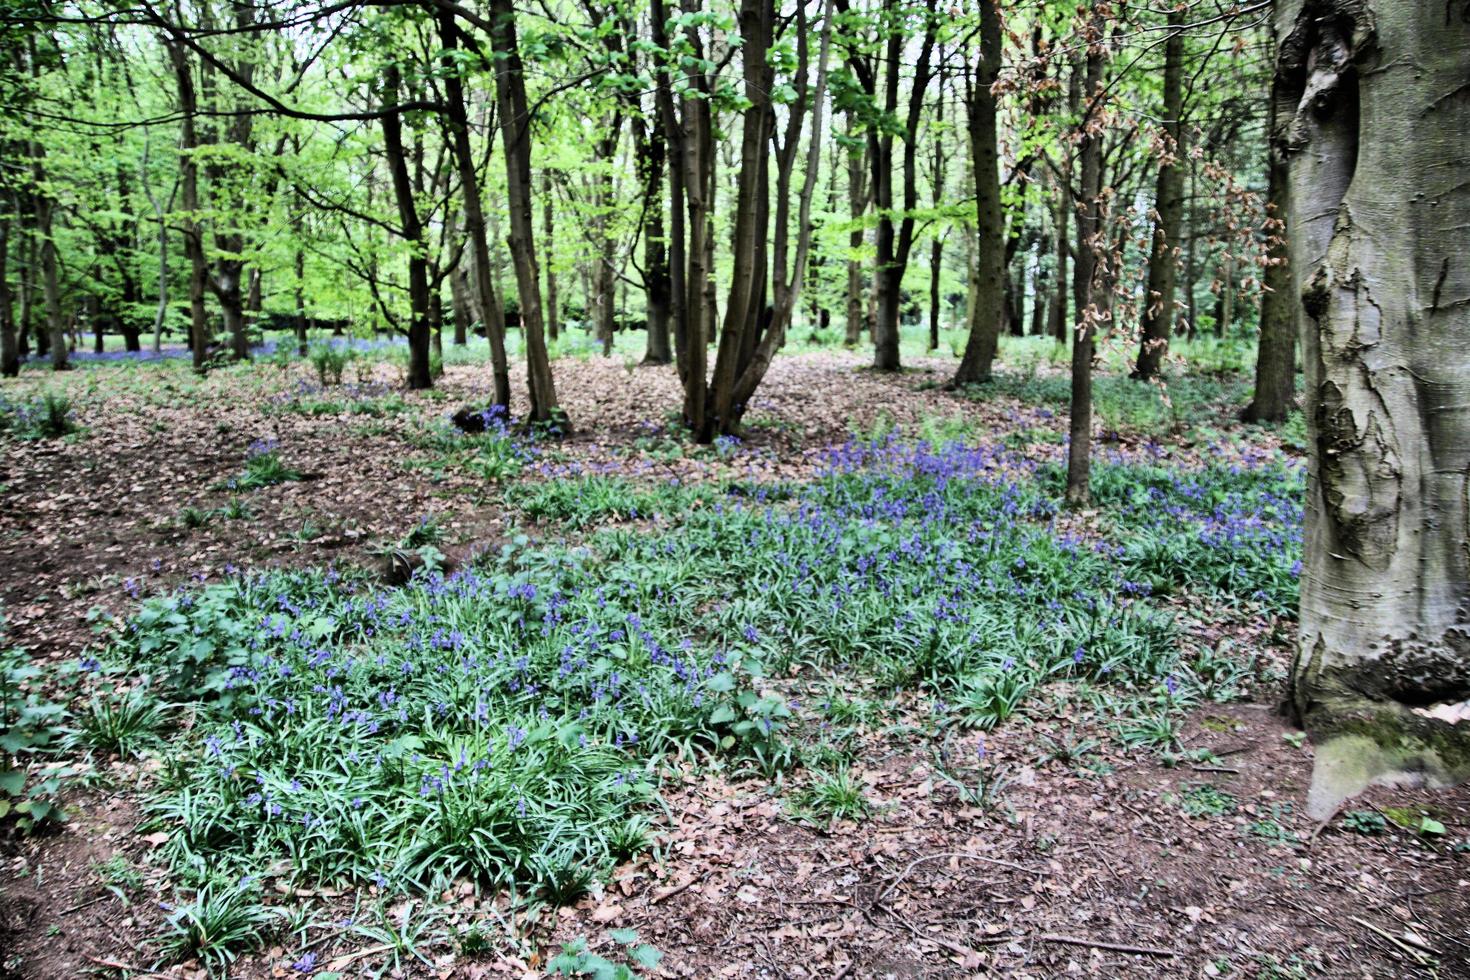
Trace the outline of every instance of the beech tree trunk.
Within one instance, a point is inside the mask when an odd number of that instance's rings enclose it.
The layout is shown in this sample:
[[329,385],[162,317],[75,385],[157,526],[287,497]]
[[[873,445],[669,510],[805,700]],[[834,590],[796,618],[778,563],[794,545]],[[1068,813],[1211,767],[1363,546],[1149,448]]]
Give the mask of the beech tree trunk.
[[1398,774],[1433,781],[1470,778],[1470,720],[1463,719],[1470,681],[1470,253],[1465,248],[1470,218],[1470,84],[1470,14],[1463,5],[1405,3],[1394,0],[1288,0],[1278,5],[1278,143],[1289,166],[1291,265],[1301,305],[1309,466],[1301,595],[1301,638],[1290,687],[1292,705],[1318,745],[1308,809],[1319,818],[1377,777]]
[[990,380],[1005,304],[1005,229],[1000,187],[997,99],[992,89],[1001,67],[1003,36],[996,0],[980,0],[980,56],[968,101],[968,126],[972,157],[977,214],[976,298],[972,308],[966,349],[952,382],[956,386]]
[[1164,131],[1155,197],[1156,217],[1149,261],[1147,284],[1140,326],[1140,346],[1132,378],[1149,381],[1157,376],[1168,348],[1173,326],[1178,257],[1178,242],[1184,209],[1183,162],[1183,96],[1185,8],[1179,7],[1169,12],[1167,26],[1170,32],[1165,47],[1163,127]]

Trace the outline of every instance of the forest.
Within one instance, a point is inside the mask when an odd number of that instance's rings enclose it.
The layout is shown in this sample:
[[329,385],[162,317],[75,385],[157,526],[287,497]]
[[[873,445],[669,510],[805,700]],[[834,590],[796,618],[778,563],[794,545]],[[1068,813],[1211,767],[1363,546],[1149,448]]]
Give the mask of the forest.
[[1470,977],[1470,56],[1470,3],[1382,0],[1134,0],[4,0],[0,34],[0,977],[1246,977]]

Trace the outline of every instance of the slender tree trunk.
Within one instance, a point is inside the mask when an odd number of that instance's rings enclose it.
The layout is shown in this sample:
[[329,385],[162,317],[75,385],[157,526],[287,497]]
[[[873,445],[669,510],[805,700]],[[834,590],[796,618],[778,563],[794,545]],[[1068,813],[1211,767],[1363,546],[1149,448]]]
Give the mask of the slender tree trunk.
[[531,194],[531,123],[512,0],[491,0],[489,7],[493,30],[490,38],[496,58],[496,85],[507,174],[507,198],[510,222],[509,244],[517,280],[520,322],[525,342],[531,407],[530,418],[533,422],[564,422],[565,416],[558,403],[544,335],[539,276],[536,259]]
[[1167,22],[1169,33],[1165,46],[1163,128],[1155,200],[1156,217],[1149,261],[1139,350],[1132,378],[1148,381],[1157,376],[1168,347],[1173,325],[1178,256],[1178,241],[1184,209],[1183,162],[1183,97],[1185,8],[1170,10]]
[[[824,0],[815,91],[811,101],[812,124],[803,183],[798,199],[797,238],[789,278],[787,272],[787,230],[792,170],[801,131],[802,113],[793,107],[789,112],[785,141],[778,162],[776,233],[773,252],[774,302],[767,330],[746,359],[734,387],[732,416],[722,420],[723,432],[734,433],[745,409],[783,342],[793,318],[806,273],[812,235],[811,207],[820,170],[824,108],[832,30],[832,0]],[[806,104],[807,48],[805,14],[798,12],[798,66],[797,103]],[[768,13],[774,18],[773,6]]]
[[491,315],[500,306],[495,293],[489,242],[477,171],[469,137],[468,116],[458,64],[453,62],[459,39],[459,32],[451,12],[444,8],[438,12],[440,40],[444,50],[446,112],[457,172],[460,179],[467,239],[470,247],[471,281],[477,291],[482,320],[491,352],[493,393],[494,404],[508,409],[511,395],[504,319]]
[[391,64],[382,74],[380,103],[386,111],[381,120],[385,152],[398,211],[400,228],[410,250],[408,262],[410,315],[408,332],[409,350],[408,387],[419,390],[432,388],[429,311],[430,299],[427,253],[423,224],[419,215],[403,141],[401,114],[395,110],[399,102],[401,84],[399,68]]
[[1228,254],[1221,260],[1220,273],[1219,292],[1217,301],[1216,328],[1217,335],[1222,338],[1226,336],[1234,319],[1235,283],[1235,260],[1233,254]]
[[194,155],[200,144],[196,127],[197,97],[192,68],[186,51],[179,42],[167,42],[177,86],[182,120],[180,147],[180,187],[184,211],[183,232],[184,251],[190,266],[188,289],[190,312],[190,342],[193,369],[197,372],[203,372],[207,365],[210,330],[204,302],[208,276],[199,221],[198,165]]
[[[847,278],[846,297],[846,322],[845,345],[854,348],[861,342],[864,331],[864,280],[860,255],[865,242],[865,231],[859,223],[867,208],[869,197],[866,175],[868,164],[866,157],[868,143],[864,141],[862,147],[850,146],[847,152],[847,176],[849,211],[853,226],[849,234],[849,254],[846,265]],[[849,111],[849,130],[853,128],[856,112]]]
[[[931,240],[930,257],[929,312],[929,333],[928,350],[932,352],[938,349],[940,341],[942,256],[944,243],[942,234],[936,229]],[[945,102],[945,86],[944,55],[942,47],[940,56],[941,66],[938,76],[938,95],[935,113],[936,121],[942,129],[933,137],[934,147],[934,165],[931,203],[937,212],[944,198],[946,157],[944,152],[945,142],[942,132]]]
[[0,198],[0,205],[7,209],[0,213],[0,377],[15,377],[19,375],[20,365],[13,304],[13,296],[10,285],[9,270],[9,243],[14,211],[9,200]]
[[1094,4],[1087,32],[1085,96],[1090,106],[1081,124],[1082,132],[1078,150],[1080,165],[1080,193],[1074,278],[1074,305],[1076,309],[1071,371],[1068,466],[1065,497],[1069,507],[1087,506],[1090,498],[1090,461],[1092,414],[1092,365],[1096,335],[1103,323],[1098,286],[1101,252],[1104,248],[1102,220],[1102,134],[1089,124],[1091,115],[1101,111],[1102,85],[1105,54],[1105,3]]
[[999,74],[1003,52],[1002,28],[995,0],[980,0],[981,31],[980,56],[968,98],[968,123],[977,211],[977,292],[964,355],[951,384],[957,386],[989,380],[998,344],[998,335],[1004,314],[1005,266],[1005,231],[1000,189],[998,141],[998,105],[992,88]]
[[740,368],[741,352],[747,335],[754,333],[764,310],[759,295],[764,266],[762,249],[768,230],[761,201],[770,194],[763,163],[769,155],[772,116],[766,57],[774,12],[770,0],[741,0],[738,18],[740,30],[746,108],[743,113],[732,258],[731,288],[713,376],[711,408],[705,429],[698,432],[701,441],[709,440],[713,426],[727,428],[732,417],[734,384]]
[[1300,644],[1290,684],[1291,702],[1317,744],[1307,810],[1318,820],[1377,777],[1437,781],[1470,779],[1470,723],[1453,721],[1470,692],[1470,350],[1470,267],[1464,247],[1470,220],[1470,102],[1465,68],[1470,62],[1470,19],[1440,4],[1288,0],[1277,6],[1278,143],[1288,161],[1292,271],[1301,304],[1309,462],[1301,585]]
[[35,233],[37,237],[42,291],[51,358],[51,367],[55,372],[69,369],[65,319],[61,302],[57,253],[53,232],[54,201],[45,185],[44,150],[38,141],[31,144],[32,176],[35,187],[33,195]]
[[554,266],[555,243],[554,232],[554,191],[551,170],[543,170],[542,179],[543,207],[543,240],[546,288],[546,327],[549,338],[554,341],[559,338],[560,326],[559,297],[557,287],[557,279]]
[[1287,167],[1276,144],[1270,147],[1266,233],[1268,242],[1260,315],[1260,330],[1252,400],[1242,412],[1243,420],[1258,422],[1284,422],[1295,402],[1295,353],[1298,328],[1298,300],[1293,289],[1286,222],[1288,178]]
[[[656,76],[656,106],[668,145],[669,225],[668,247],[669,309],[676,364],[686,391],[690,382],[690,319],[687,303],[687,257],[686,220],[688,153],[685,131],[676,114],[669,69],[661,64]],[[665,27],[666,15],[662,0],[650,0],[651,35],[656,48],[665,49],[669,43]]]
[[669,364],[673,359],[670,332],[670,275],[667,243],[665,239],[662,191],[666,158],[665,124],[661,112],[655,112],[650,134],[647,122],[640,116],[634,118],[637,164],[643,198],[644,218],[643,227],[645,284],[647,315],[647,340],[643,363],[649,365]]

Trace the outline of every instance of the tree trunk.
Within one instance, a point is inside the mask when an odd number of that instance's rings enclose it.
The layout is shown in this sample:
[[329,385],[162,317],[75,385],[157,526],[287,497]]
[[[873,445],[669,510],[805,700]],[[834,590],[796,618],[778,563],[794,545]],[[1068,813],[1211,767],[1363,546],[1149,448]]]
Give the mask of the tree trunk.
[[[10,231],[12,226],[12,210],[0,211],[0,377],[18,377],[20,368],[19,355],[15,325],[12,292],[10,286],[8,258],[9,254]],[[9,200],[2,200],[0,205],[10,205]]]
[[[944,244],[942,234],[936,229],[931,240],[930,260],[929,309],[929,332],[928,349],[931,353],[937,350],[940,342],[942,257]],[[937,212],[944,198],[946,159],[944,151],[945,143],[942,132],[946,78],[944,67],[944,53],[941,47],[940,59],[941,65],[938,77],[938,95],[935,112],[936,121],[940,126],[940,132],[932,137],[934,144],[934,164],[931,203]]]
[[1278,146],[1270,147],[1266,233],[1268,239],[1267,264],[1264,273],[1253,399],[1241,414],[1246,422],[1281,422],[1286,420],[1295,400],[1295,351],[1298,326],[1298,301],[1293,288],[1288,246],[1287,209],[1288,174]]
[[1183,162],[1183,77],[1185,8],[1177,8],[1169,12],[1167,26],[1169,33],[1165,47],[1163,127],[1155,201],[1156,216],[1149,260],[1145,295],[1140,327],[1140,345],[1132,378],[1150,381],[1157,376],[1168,348],[1173,326],[1178,256],[1178,241],[1184,209]]
[[1234,319],[1235,283],[1235,260],[1233,255],[1227,253],[1222,260],[1219,274],[1220,278],[1216,318],[1216,335],[1222,338],[1227,336],[1229,328]]
[[[773,249],[774,301],[764,334],[745,357],[732,396],[733,413],[721,418],[722,432],[734,434],[754,392],[763,379],[792,322],[806,272],[812,236],[811,206],[820,170],[824,107],[832,29],[832,0],[824,0],[815,91],[811,99],[811,131],[802,188],[798,197],[797,238],[788,275],[787,266],[788,225],[791,177],[800,138],[803,113],[798,107],[806,105],[807,33],[804,8],[797,14],[797,99],[788,112],[785,140],[778,156],[776,230]],[[775,11],[771,5],[768,15],[774,19]]]
[[190,343],[193,369],[197,372],[205,371],[207,364],[210,329],[204,302],[208,276],[203,246],[202,230],[199,223],[198,165],[194,155],[199,145],[196,126],[197,98],[191,64],[181,42],[167,42],[178,91],[182,124],[180,147],[180,187],[185,214],[183,226],[184,251],[190,265],[188,288],[190,311]]
[[509,408],[511,393],[504,321],[491,316],[499,304],[495,294],[486,222],[480,194],[479,179],[469,137],[468,118],[462,83],[453,53],[458,46],[459,32],[452,13],[445,8],[438,13],[440,39],[444,49],[446,115],[451,133],[451,144],[461,185],[464,215],[472,269],[471,282],[477,291],[482,320],[491,352],[494,405]]
[[[685,220],[687,163],[687,147],[684,130],[676,114],[669,69],[661,64],[656,76],[656,107],[668,146],[669,228],[667,257],[669,276],[669,311],[675,358],[681,381],[688,390],[690,326],[687,302],[687,245]],[[650,0],[651,34],[654,45],[664,50],[670,44],[665,29],[666,17],[662,0]]]
[[1004,308],[1005,248],[999,169],[997,99],[992,89],[1001,68],[1003,36],[996,0],[980,0],[981,27],[980,58],[968,100],[968,122],[976,199],[977,237],[976,296],[964,355],[952,383],[957,386],[990,380]]
[[564,422],[565,417],[558,403],[545,341],[539,279],[535,249],[531,195],[531,118],[527,99],[512,0],[491,0],[489,7],[492,24],[491,42],[494,53],[497,95],[507,173],[507,199],[510,223],[509,244],[517,280],[520,324],[525,341],[531,422]]
[[644,273],[647,311],[646,346],[643,363],[649,365],[669,364],[673,358],[670,334],[670,269],[664,230],[664,207],[662,196],[666,158],[665,124],[661,113],[655,111],[651,133],[646,121],[640,116],[634,117],[637,165],[643,199]]
[[545,314],[547,334],[552,341],[558,340],[560,329],[560,316],[556,274],[554,267],[554,197],[551,170],[543,170],[542,181],[543,205],[543,246],[545,258],[546,302]]
[[1102,221],[1102,134],[1091,122],[1091,116],[1101,110],[1103,71],[1106,45],[1104,4],[1095,2],[1087,33],[1085,94],[1089,107],[1082,120],[1078,153],[1080,164],[1080,195],[1073,286],[1076,313],[1071,368],[1068,463],[1065,498],[1070,507],[1084,507],[1090,501],[1090,459],[1092,416],[1092,365],[1096,335],[1102,324],[1098,285],[1101,252],[1104,247]]
[[400,231],[410,250],[408,262],[410,315],[408,332],[409,350],[408,385],[410,389],[420,390],[432,387],[429,314],[430,296],[426,242],[404,149],[401,114],[395,110],[400,97],[400,73],[397,66],[390,64],[382,73],[380,103],[386,111],[381,120],[385,152],[399,215]]
[[1320,820],[1373,779],[1459,780],[1470,777],[1470,729],[1460,704],[1470,693],[1470,296],[1464,231],[1470,227],[1470,98],[1464,67],[1470,63],[1470,20],[1456,7],[1377,0],[1291,0],[1278,5],[1278,142],[1288,159],[1292,271],[1301,302],[1309,465],[1301,596],[1301,640],[1289,687],[1293,706],[1317,744],[1308,811]]
[[49,341],[52,370],[61,371],[69,369],[65,318],[62,309],[56,246],[53,236],[54,201],[45,185],[44,150],[40,142],[31,142],[32,177],[35,187],[33,196],[35,231],[38,241],[39,263],[47,334]]
[[[849,212],[853,227],[849,234],[849,254],[846,265],[847,276],[846,297],[846,323],[845,346],[856,347],[861,341],[864,330],[864,280],[860,255],[865,242],[865,231],[859,223],[867,208],[869,197],[866,175],[867,165],[866,155],[868,143],[864,141],[862,147],[850,146],[847,153],[847,173]],[[850,111],[848,125],[851,130],[856,113]]]

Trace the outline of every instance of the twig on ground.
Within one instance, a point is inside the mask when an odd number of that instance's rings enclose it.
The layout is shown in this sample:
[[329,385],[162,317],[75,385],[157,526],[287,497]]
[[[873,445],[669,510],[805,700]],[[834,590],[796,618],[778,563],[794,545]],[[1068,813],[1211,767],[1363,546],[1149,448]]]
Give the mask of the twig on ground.
[[1091,940],[1085,938],[1051,934],[1044,934],[1032,937],[1037,941],[1080,946],[1125,953],[1166,957],[1177,957],[1182,955],[1179,951],[1155,947],[1139,946]]

